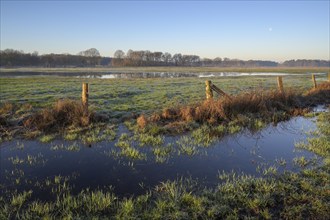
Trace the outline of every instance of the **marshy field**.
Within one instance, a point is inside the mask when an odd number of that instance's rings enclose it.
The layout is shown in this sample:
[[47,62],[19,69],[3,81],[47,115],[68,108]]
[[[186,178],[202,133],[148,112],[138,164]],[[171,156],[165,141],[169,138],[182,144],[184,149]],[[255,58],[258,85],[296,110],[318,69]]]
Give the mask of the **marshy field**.
[[[100,69],[74,68],[40,69],[36,68],[10,69],[0,70],[0,219],[315,219],[327,219],[330,212],[330,92],[329,69],[289,69],[273,68],[268,69],[192,68],[132,68]],[[213,91],[213,98],[207,100],[205,83],[209,81],[228,95],[220,95]],[[88,107],[82,101],[82,83],[88,83]],[[278,87],[279,75],[283,83],[283,90]],[[312,80],[312,73],[316,79],[316,88]]]

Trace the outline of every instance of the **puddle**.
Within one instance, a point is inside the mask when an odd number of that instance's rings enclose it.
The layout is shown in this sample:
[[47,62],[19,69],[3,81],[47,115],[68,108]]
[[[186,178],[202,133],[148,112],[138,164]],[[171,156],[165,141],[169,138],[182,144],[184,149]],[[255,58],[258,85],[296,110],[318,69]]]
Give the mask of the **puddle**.
[[[131,160],[115,156],[110,152],[119,148],[115,146],[116,141],[112,142],[100,142],[91,147],[75,142],[61,141],[57,140],[47,144],[36,141],[24,141],[18,140],[2,143],[0,147],[1,162],[0,179],[0,192],[16,190],[20,191],[33,189],[33,195],[40,199],[49,199],[53,196],[49,185],[53,185],[60,174],[60,179],[67,177],[73,193],[77,193],[86,188],[95,189],[113,186],[116,194],[120,196],[127,196],[140,194],[163,181],[176,179],[180,177],[191,177],[200,181],[204,186],[215,186],[219,181],[217,177],[219,172],[228,171],[242,172],[257,176],[262,174],[256,170],[275,165],[280,173],[285,170],[298,171],[299,167],[293,164],[293,158],[300,156],[308,158],[315,158],[314,154],[306,151],[298,151],[294,148],[295,143],[306,139],[306,132],[316,130],[314,119],[298,117],[286,122],[280,123],[276,126],[270,126],[255,134],[244,132],[224,138],[208,147],[199,147],[199,154],[192,156],[174,153],[165,163],[157,163],[151,151],[153,147],[141,147],[141,151],[147,154],[147,159],[134,161],[133,166]],[[181,137],[167,137],[165,142],[175,142]],[[281,166],[278,161],[286,161]]]

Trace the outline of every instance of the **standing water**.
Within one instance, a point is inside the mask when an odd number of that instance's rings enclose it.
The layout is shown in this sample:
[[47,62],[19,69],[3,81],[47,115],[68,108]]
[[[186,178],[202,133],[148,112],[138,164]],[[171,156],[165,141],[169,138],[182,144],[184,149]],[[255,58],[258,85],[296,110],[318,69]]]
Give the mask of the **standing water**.
[[[133,161],[113,153],[118,147],[114,146],[116,142],[100,142],[90,147],[78,142],[71,142],[60,140],[56,140],[50,143],[41,143],[37,141],[16,140],[0,144],[1,166],[0,191],[20,191],[32,189],[35,196],[43,200],[51,199],[50,182],[66,180],[72,189],[72,193],[77,193],[86,188],[95,189],[102,189],[110,186],[114,187],[114,191],[117,195],[124,196],[141,194],[163,181],[176,179],[180,177],[190,177],[198,180],[206,186],[217,185],[219,172],[227,172],[232,171],[257,176],[261,175],[262,170],[270,166],[278,167],[278,172],[285,170],[296,171],[300,168],[292,163],[293,159],[298,156],[303,156],[307,158],[313,158],[313,154],[306,151],[297,151],[294,143],[306,140],[306,133],[316,129],[315,123],[312,118],[297,117],[285,122],[280,123],[275,126],[270,126],[254,134],[245,131],[237,134],[228,136],[207,147],[198,147],[198,153],[191,156],[177,152],[174,147],[169,158],[163,162],[156,161],[151,149],[142,146],[142,151],[148,156],[143,159]],[[181,137],[166,137],[165,142],[175,143]]]

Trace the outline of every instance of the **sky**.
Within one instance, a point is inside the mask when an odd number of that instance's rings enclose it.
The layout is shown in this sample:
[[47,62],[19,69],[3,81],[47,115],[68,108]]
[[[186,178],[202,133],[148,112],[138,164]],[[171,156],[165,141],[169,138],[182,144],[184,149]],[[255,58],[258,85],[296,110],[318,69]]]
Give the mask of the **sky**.
[[56,53],[65,53],[76,54],[81,51],[91,48],[95,48],[99,50],[102,56],[112,56],[116,50],[120,49],[126,52],[130,49],[135,50],[145,50],[187,54],[198,55],[202,58],[226,57],[246,60],[253,59],[281,61],[292,59],[321,59],[330,60],[329,19],[330,9],[329,0],[321,1],[198,1],[75,1],[33,1],[1,0],[1,50],[9,48],[31,53],[38,50],[39,54]]

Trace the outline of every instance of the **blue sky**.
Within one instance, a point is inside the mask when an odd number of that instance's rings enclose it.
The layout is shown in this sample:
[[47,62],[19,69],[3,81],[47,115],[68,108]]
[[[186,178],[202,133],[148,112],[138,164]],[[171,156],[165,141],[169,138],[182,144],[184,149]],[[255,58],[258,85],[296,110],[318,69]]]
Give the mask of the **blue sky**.
[[122,49],[125,53],[128,49],[139,50],[145,50],[198,55],[203,58],[225,57],[243,59],[257,59],[281,61],[289,59],[330,59],[329,30],[329,1],[5,1],[1,0],[1,49],[11,48],[30,52],[37,51],[41,54],[48,53],[68,53],[75,54],[83,50],[94,47],[98,49],[103,56],[112,56],[117,49]]

